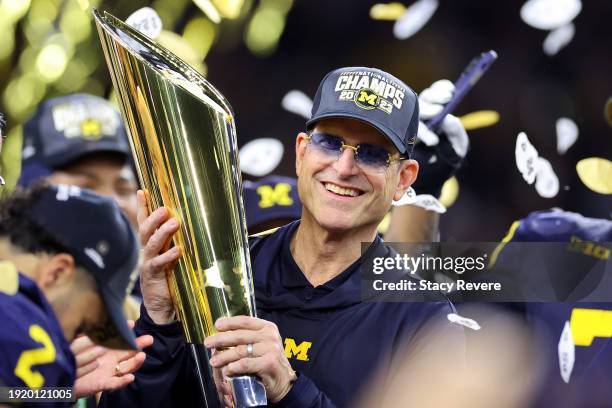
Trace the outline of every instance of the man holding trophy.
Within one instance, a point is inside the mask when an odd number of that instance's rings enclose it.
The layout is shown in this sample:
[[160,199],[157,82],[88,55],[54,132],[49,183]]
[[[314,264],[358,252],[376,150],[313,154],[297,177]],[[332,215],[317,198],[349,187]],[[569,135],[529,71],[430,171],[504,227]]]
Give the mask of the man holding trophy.
[[[143,304],[135,332],[154,336],[154,345],[147,349],[147,359],[128,388],[102,395],[101,406],[185,407],[218,406],[217,395],[224,405],[241,407],[266,405],[306,407],[350,406],[373,380],[376,371],[390,372],[396,356],[418,344],[432,344],[437,338],[460,339],[452,344],[462,345],[462,329],[447,320],[454,307],[445,297],[431,302],[378,302],[363,298],[361,268],[372,254],[387,256],[391,254],[375,230],[394,200],[400,199],[417,177],[418,163],[410,158],[418,130],[419,114],[417,95],[400,80],[381,70],[362,67],[341,68],[329,73],[320,84],[306,132],[297,134],[295,147],[299,197],[303,204],[301,219],[269,233],[247,240],[238,161],[234,116],[228,101],[202,76],[169,51],[111,15],[94,11],[101,42],[126,124],[141,185],[146,189],[138,193],[138,225],[142,247],[141,282]],[[424,329],[437,324],[435,331]]]
[[[389,370],[401,343],[415,340],[424,324],[438,322],[445,326],[435,336],[443,336],[461,329],[452,327],[446,316],[455,309],[447,302],[410,303],[362,302],[360,268],[364,257],[383,246],[375,230],[394,199],[398,200],[416,179],[419,164],[409,158],[418,128],[418,102],[415,93],[400,80],[385,72],[372,68],[352,67],[335,70],[325,77],[317,92],[311,118],[307,123],[308,132],[300,132],[296,139],[296,167],[299,194],[303,204],[302,219],[249,241],[258,317],[237,316],[216,320],[217,334],[207,337],[204,344],[215,351],[211,360],[217,389],[227,406],[233,402],[225,378],[244,374],[257,375],[265,385],[269,404],[276,406],[348,406],[356,399],[377,369]],[[144,257],[141,275],[144,302],[141,318],[136,328],[138,334],[147,333],[155,336],[155,344],[147,351],[148,357],[134,383],[126,389],[103,396],[102,404],[106,406],[201,406],[191,360],[173,308],[165,273],[182,257],[178,246],[165,251],[164,246],[179,227],[179,223],[164,206],[149,214],[145,194],[139,191],[139,230]],[[361,242],[371,242],[365,254],[361,254]],[[375,95],[369,87],[388,90]]]

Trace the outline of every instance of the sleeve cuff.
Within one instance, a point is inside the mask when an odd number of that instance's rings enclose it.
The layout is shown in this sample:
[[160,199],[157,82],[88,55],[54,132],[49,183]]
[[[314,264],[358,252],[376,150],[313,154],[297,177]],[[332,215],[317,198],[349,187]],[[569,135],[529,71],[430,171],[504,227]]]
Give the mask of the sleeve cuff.
[[285,397],[278,402],[269,406],[278,408],[293,407],[295,408],[300,407],[309,407],[313,406],[320,392],[314,383],[307,377],[297,372],[298,378],[293,384],[292,387]]
[[135,330],[137,335],[157,333],[166,337],[182,336],[183,333],[180,321],[173,321],[173,322],[161,325],[154,322],[149,315],[145,307],[144,303],[142,303],[140,309],[140,318],[136,321]]

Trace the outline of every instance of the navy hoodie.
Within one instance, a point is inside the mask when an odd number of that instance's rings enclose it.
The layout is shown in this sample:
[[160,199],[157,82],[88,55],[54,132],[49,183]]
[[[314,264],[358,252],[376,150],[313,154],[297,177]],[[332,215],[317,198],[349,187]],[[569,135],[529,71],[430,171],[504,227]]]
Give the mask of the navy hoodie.
[[[398,303],[384,302],[367,302],[362,300],[360,267],[365,257],[377,252],[377,256],[389,255],[391,251],[378,236],[364,255],[339,275],[322,285],[313,287],[296,264],[290,252],[290,240],[299,223],[298,221],[278,229],[275,233],[251,241],[251,256],[258,317],[274,322],[278,327],[285,346],[285,353],[298,376],[289,393],[274,406],[283,407],[320,407],[351,406],[378,370],[389,370],[394,355],[429,323],[442,323],[443,327],[436,335],[457,335],[461,342],[462,330],[449,322],[446,315],[455,311],[450,301]],[[190,351],[185,342],[179,321],[161,326],[153,323],[143,306],[141,317],[136,325],[137,335],[150,334],[155,338],[154,346],[146,350],[147,358],[143,366],[136,374],[136,380],[125,389],[103,395],[101,402],[102,407],[132,406],[163,407],[203,407]]]

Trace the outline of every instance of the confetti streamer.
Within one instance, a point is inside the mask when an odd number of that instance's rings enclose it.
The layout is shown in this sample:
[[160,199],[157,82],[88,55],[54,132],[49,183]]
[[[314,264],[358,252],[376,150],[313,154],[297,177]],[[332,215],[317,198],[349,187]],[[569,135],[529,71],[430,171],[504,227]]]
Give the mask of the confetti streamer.
[[492,126],[499,122],[500,116],[498,112],[491,110],[484,110],[482,111],[477,111],[461,116],[460,119],[463,125],[466,130],[473,130],[482,128]]
[[515,153],[516,164],[519,171],[528,184],[533,184],[536,177],[536,162],[538,158],[538,153],[534,146],[529,142],[526,133],[522,132],[518,134],[516,142]]
[[544,30],[553,30],[570,23],[580,12],[582,8],[582,4],[580,0],[529,0],[523,4],[520,13],[521,18],[525,23],[534,28]]
[[400,18],[395,23],[393,31],[396,38],[401,39],[407,39],[419,31],[431,18],[438,7],[438,0],[418,0],[410,6]]
[[162,23],[161,19],[154,9],[148,7],[144,7],[137,10],[128,17],[125,22],[151,39],[156,39],[162,31]]
[[309,96],[302,92],[298,90],[292,90],[287,93],[283,98],[281,104],[284,109],[290,112],[294,113],[303,117],[310,120],[312,108],[313,102]]
[[556,123],[557,149],[558,153],[561,155],[565,154],[570,147],[574,144],[577,139],[579,134],[579,130],[575,122],[568,118],[559,118]]
[[456,177],[454,176],[447,180],[443,185],[441,191],[440,199],[439,200],[444,207],[449,208],[453,205],[458,197],[459,193],[459,183]]
[[549,161],[539,156],[536,163],[536,176],[535,189],[540,196],[546,198],[553,198],[559,193],[559,180]]
[[576,166],[576,169],[580,179],[588,188],[595,192],[602,194],[612,194],[612,161],[603,158],[591,157],[579,161]]
[[396,21],[405,13],[406,9],[404,5],[400,3],[394,2],[395,3],[381,4],[383,3],[375,4],[370,10],[370,17],[375,20],[379,20]]
[[573,38],[575,33],[575,29],[574,24],[570,23],[560,27],[550,32],[545,39],[543,43],[543,49],[544,53],[550,56],[556,55],[559,51],[567,45]]
[[283,157],[284,149],[282,142],[273,138],[259,138],[249,142],[242,147],[239,152],[240,167],[242,172],[253,176],[260,177],[264,176],[272,172],[278,165]]

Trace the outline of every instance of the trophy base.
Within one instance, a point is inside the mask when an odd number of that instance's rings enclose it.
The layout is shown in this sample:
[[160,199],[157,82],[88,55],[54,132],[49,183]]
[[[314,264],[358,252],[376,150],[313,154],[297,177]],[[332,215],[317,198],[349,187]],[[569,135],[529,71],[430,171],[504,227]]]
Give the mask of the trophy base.
[[229,381],[232,388],[233,399],[236,408],[256,407],[267,406],[266,390],[262,382],[254,376],[237,376],[235,377],[230,377]]

